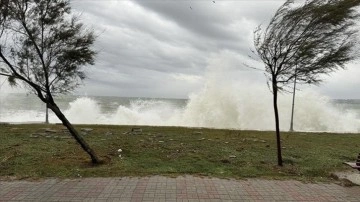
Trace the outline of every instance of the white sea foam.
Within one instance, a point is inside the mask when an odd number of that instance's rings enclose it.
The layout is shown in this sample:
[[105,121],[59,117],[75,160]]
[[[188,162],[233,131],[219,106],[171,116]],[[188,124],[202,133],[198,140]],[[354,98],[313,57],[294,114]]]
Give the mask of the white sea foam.
[[[72,123],[79,123],[133,125],[164,125],[221,128],[250,129],[255,130],[274,130],[274,118],[272,104],[272,95],[266,88],[256,87],[250,87],[248,83],[245,88],[238,88],[231,90],[224,90],[223,87],[213,88],[209,87],[205,88],[200,92],[191,96],[185,107],[180,107],[165,101],[153,100],[133,100],[129,106],[121,105],[112,113],[102,113],[99,105],[94,99],[88,98],[79,98],[70,104],[70,108],[64,111]],[[311,91],[302,91],[297,94],[295,109],[294,128],[301,131],[323,131],[346,132],[359,132],[360,122],[355,113],[342,111],[334,106],[328,98]],[[279,97],[280,124],[281,130],[288,130],[289,128],[291,109],[291,94],[286,94]]]
[[[259,77],[253,77],[246,71],[234,73],[232,66],[236,66],[236,61],[220,58],[209,62],[208,72],[205,77],[205,83],[203,89],[190,95],[186,104],[175,104],[171,100],[151,99],[131,99],[129,104],[115,101],[101,102],[96,98],[86,97],[81,97],[62,105],[62,110],[72,123],[91,124],[141,125],[183,126],[259,130],[274,130],[274,115],[272,103],[272,95],[264,82],[252,82]],[[294,129],[299,131],[360,132],[360,116],[354,111],[346,111],[334,105],[329,98],[308,89],[308,90],[297,91],[295,106]],[[22,109],[11,108],[12,101],[6,96],[0,96],[0,121],[13,122],[44,122],[44,106],[30,107]],[[292,94],[280,94],[278,102],[280,117],[280,126],[282,130],[289,130],[291,109]],[[59,122],[56,116],[50,112],[50,122]],[[2,103],[8,103],[4,108]],[[113,110],[103,110],[109,107]],[[244,75],[240,79],[238,75]],[[34,101],[30,103],[40,103]]]
[[[198,93],[191,95],[185,106],[179,106],[165,100],[142,100],[140,99],[132,100],[129,105],[119,105],[116,110],[108,112],[103,111],[100,104],[95,99],[87,97],[81,97],[69,103],[69,107],[63,111],[71,122],[85,124],[105,124],[128,125],[150,125],[181,126],[242,129],[263,130],[274,130],[274,118],[272,104],[272,96],[268,89],[258,86],[252,86],[249,84],[244,84],[242,88],[239,87],[235,88],[219,86],[207,86]],[[360,126],[360,121],[357,117],[356,113],[349,111],[343,111],[332,104],[330,99],[319,94],[309,90],[305,90],[297,93],[295,106],[294,129],[302,131],[323,131],[346,132],[359,132]],[[3,111],[1,114],[0,121],[13,122],[40,122],[44,121],[44,111],[33,110]],[[279,98],[280,126],[282,130],[288,130],[289,128],[291,109],[291,94],[282,94]],[[55,115],[50,112],[50,122],[59,122]]]

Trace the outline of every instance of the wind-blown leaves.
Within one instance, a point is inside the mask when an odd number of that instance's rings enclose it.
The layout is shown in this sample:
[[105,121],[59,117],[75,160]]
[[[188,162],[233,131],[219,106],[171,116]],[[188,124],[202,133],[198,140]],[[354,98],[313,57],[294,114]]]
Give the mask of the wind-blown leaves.
[[[95,38],[93,31],[86,29],[83,24],[79,22],[78,18],[71,15],[70,10],[70,5],[68,0],[15,0],[9,1],[7,6],[1,6],[1,10],[7,10],[6,23],[0,26],[4,32],[1,36],[0,44],[1,48],[1,53],[11,64],[13,69],[6,66],[8,72],[16,71],[15,77],[22,81],[25,79],[39,86],[39,88],[45,95],[49,89],[51,93],[66,93],[75,89],[85,77],[84,71],[82,69],[85,65],[94,65],[94,57],[96,53],[92,48]],[[4,0],[1,0],[2,5]]]
[[360,4],[360,0],[308,0],[302,5],[295,4],[295,0],[288,0],[279,8],[265,30],[260,27],[254,31],[254,44],[256,53],[265,65],[265,69],[269,83],[268,84],[273,94],[273,102],[277,142],[278,160],[278,165],[282,167],[281,142],[280,138],[279,117],[277,102],[278,91],[286,91],[287,85],[295,79],[303,83],[314,84],[321,82],[321,75],[327,74],[345,66],[346,63],[352,60],[356,57],[353,50],[355,46],[357,30],[354,29],[355,21],[359,16],[356,9]]
[[300,6],[294,4],[294,1],[288,1],[278,10],[268,26],[265,30],[259,27],[255,32],[254,41],[257,54],[265,64],[265,68],[268,73],[276,75],[276,82],[280,85],[286,85],[294,79],[296,65],[297,69],[296,75],[298,80],[308,83],[317,83],[321,82],[321,75],[330,73],[339,68],[343,68],[346,63],[356,58],[353,49],[355,45],[357,31],[354,27],[355,20],[359,18],[359,14],[355,8],[360,5],[360,0],[311,0]]
[[0,65],[1,67],[0,76],[7,76],[10,85],[15,85],[20,81],[32,92],[36,94],[56,115],[74,138],[89,155],[93,163],[100,163],[99,159],[94,152],[67,119],[56,104],[52,96],[57,93],[66,93],[75,89],[85,77],[82,67],[86,65],[90,65],[94,64],[95,51],[92,48],[95,38],[93,32],[84,28],[83,24],[79,22],[77,18],[72,16],[70,12],[70,4],[68,0],[0,0]]

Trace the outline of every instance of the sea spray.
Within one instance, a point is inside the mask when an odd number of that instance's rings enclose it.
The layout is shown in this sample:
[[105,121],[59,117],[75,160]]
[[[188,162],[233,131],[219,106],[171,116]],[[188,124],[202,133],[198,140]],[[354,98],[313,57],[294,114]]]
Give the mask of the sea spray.
[[[273,108],[272,103],[272,96],[268,89],[257,86],[251,86],[251,84],[241,86],[234,91],[224,91],[219,88],[206,88],[198,94],[191,97],[184,111],[183,117],[184,125],[221,128],[247,129],[256,130],[274,130],[275,125]],[[310,90],[298,91],[295,104],[294,128],[299,131],[358,132],[360,127],[360,121],[353,112],[348,112],[335,108],[329,99]],[[280,128],[283,130],[289,130],[290,125],[291,105],[291,94],[285,94],[279,95]]]
[[[145,125],[172,126],[182,126],[262,130],[274,130],[274,118],[272,104],[272,96],[267,87],[245,83],[243,85],[223,86],[207,86],[197,93],[192,94],[188,100],[156,99],[136,98],[136,99],[109,97],[105,99],[101,97],[74,97],[66,102],[59,101],[65,114],[72,123],[83,124]],[[298,131],[354,132],[360,132],[360,120],[356,110],[345,109],[328,98],[310,90],[297,91],[295,106],[294,129]],[[12,95],[2,99],[6,103],[7,109],[0,108],[0,121],[11,122],[44,122],[45,113],[44,107],[35,97],[16,95]],[[289,130],[291,110],[291,94],[286,94],[279,95],[279,103],[281,130]],[[50,111],[50,123],[56,123],[60,122],[54,114]],[[20,107],[25,103],[31,103],[36,106],[28,106]],[[22,99],[27,101],[18,101]]]
[[[146,125],[181,126],[240,129],[257,130],[274,130],[274,118],[272,104],[272,96],[268,89],[247,84],[240,88],[225,88],[220,86],[216,88],[205,88],[197,94],[192,94],[184,107],[174,105],[169,102],[149,99],[138,99],[131,101],[129,106],[120,105],[117,110],[111,113],[107,113],[101,112],[100,107],[95,101],[89,98],[79,98],[71,104],[66,113],[71,121],[75,123],[90,123],[105,124],[128,125]],[[310,90],[298,91],[295,106],[294,129],[300,131],[359,132],[360,122],[355,113],[343,111],[334,107],[330,99]],[[282,130],[289,130],[291,107],[291,94],[281,94],[279,98],[280,126]]]
[[[140,99],[136,99],[131,101],[129,106],[125,106],[121,105],[117,109],[115,114],[111,116],[112,122],[114,124],[122,124],[131,125],[135,124],[142,125],[152,125],[163,126],[178,125],[177,118],[180,110],[179,106],[177,106],[168,101],[163,100],[149,99],[144,100]],[[176,119],[174,122],[174,118]]]
[[70,107],[66,110],[64,112],[65,116],[67,116],[70,122],[81,124],[91,124],[102,123],[103,118],[103,114],[101,112],[99,104],[94,100],[88,97],[80,97],[82,98],[78,98],[74,101],[69,103]]

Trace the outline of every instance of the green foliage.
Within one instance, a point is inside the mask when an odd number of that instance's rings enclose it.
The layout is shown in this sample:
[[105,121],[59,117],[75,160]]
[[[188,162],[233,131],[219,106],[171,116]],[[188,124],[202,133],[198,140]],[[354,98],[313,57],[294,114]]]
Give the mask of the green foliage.
[[354,48],[357,42],[356,35],[358,30],[355,29],[354,25],[359,16],[356,9],[360,4],[360,0],[311,0],[307,1],[302,5],[295,4],[293,0],[289,0],[281,6],[269,23],[268,27],[264,30],[259,27],[255,32],[254,42],[257,54],[265,64],[265,69],[269,76],[269,80],[275,83],[280,88],[293,80],[296,74],[297,80],[309,83],[317,83],[321,81],[320,75],[329,73],[339,68],[344,68],[344,64],[356,58]]
[[9,76],[8,79],[8,83],[9,81],[10,86],[16,86],[17,85],[16,81],[16,77],[12,76]]
[[[94,64],[94,57],[96,53],[92,48],[95,38],[93,31],[85,28],[83,24],[79,22],[79,19],[71,14],[70,4],[68,0],[12,0],[6,5],[1,4],[1,10],[6,12],[3,16],[0,26],[1,33],[0,37],[0,61],[6,64],[6,72],[11,72],[13,76],[29,85],[35,89],[36,94],[63,93],[71,91],[80,84],[80,81],[86,77],[82,69],[83,66]],[[39,97],[47,97],[41,95]]]

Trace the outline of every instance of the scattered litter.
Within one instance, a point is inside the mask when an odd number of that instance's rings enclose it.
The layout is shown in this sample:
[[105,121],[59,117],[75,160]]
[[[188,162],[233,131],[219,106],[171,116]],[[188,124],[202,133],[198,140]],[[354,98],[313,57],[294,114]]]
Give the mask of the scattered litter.
[[137,127],[136,128],[132,128],[131,130],[131,134],[136,135],[142,134],[142,129]]
[[30,137],[33,138],[38,138],[40,136],[33,134],[31,134]]

